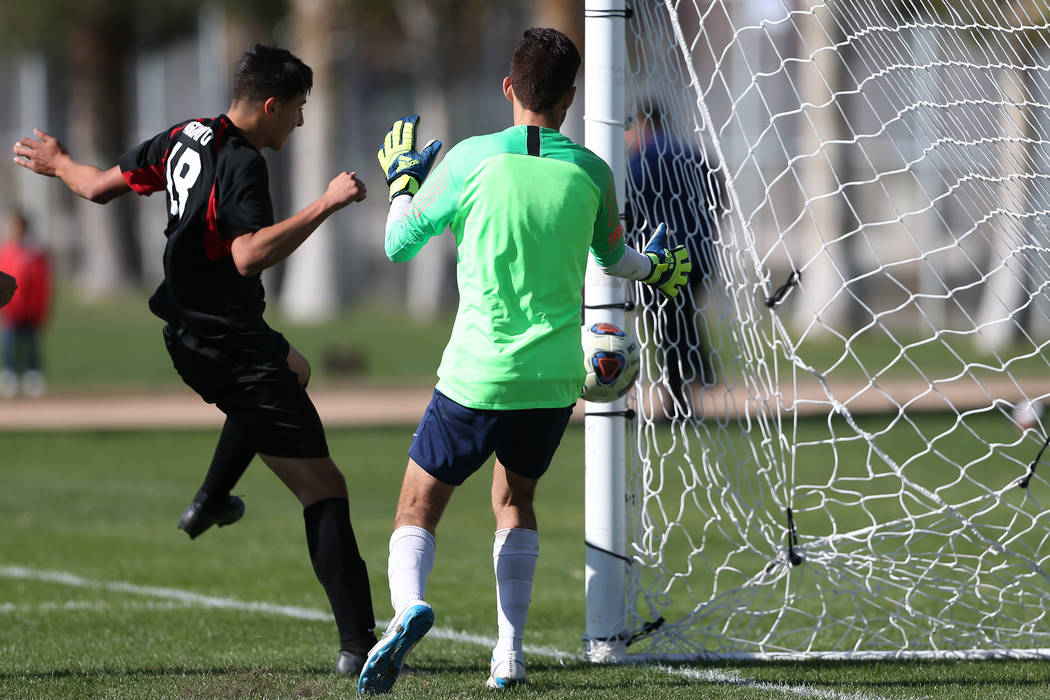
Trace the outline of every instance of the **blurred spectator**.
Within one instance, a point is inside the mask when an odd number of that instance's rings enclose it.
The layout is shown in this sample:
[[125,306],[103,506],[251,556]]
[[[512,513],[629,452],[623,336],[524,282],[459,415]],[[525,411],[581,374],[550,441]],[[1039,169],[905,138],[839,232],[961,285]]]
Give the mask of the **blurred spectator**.
[[705,279],[715,274],[717,265],[713,249],[713,220],[719,206],[718,183],[700,149],[669,134],[664,128],[664,115],[661,105],[648,98],[639,105],[632,129],[628,133],[628,154],[627,193],[625,211],[627,231],[643,240],[661,223],[666,223],[672,243],[686,245],[693,263],[689,284],[676,298],[664,299],[643,287],[641,300],[643,307],[654,309],[662,331],[661,344],[665,354],[668,385],[674,401],[683,407],[688,406],[692,382],[713,385],[715,377],[706,335],[697,328],[696,299],[703,291]]
[[0,307],[5,306],[12,298],[17,288],[16,279],[12,276],[0,271]]
[[0,372],[0,395],[10,398],[16,394],[20,385],[26,396],[39,397],[45,388],[40,359],[40,331],[47,318],[51,303],[52,281],[50,260],[45,250],[36,245],[28,236],[28,221],[19,210],[11,210],[4,220],[4,235],[0,250],[0,267],[18,280],[17,290],[9,303],[0,310],[3,322],[3,368]]

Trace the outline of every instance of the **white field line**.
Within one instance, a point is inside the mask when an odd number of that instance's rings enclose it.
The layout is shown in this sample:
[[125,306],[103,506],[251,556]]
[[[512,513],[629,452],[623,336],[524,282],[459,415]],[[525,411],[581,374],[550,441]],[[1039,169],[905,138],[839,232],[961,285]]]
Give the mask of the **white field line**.
[[99,611],[116,609],[129,610],[146,610],[150,611],[183,610],[194,606],[190,603],[184,603],[175,601],[161,602],[131,602],[125,601],[117,605],[102,601],[82,601],[71,600],[63,602],[58,602],[31,604],[0,603],[0,613],[29,614],[36,612],[71,611]]
[[[169,601],[169,605],[149,603],[141,607],[159,609],[195,606],[265,613],[309,621],[334,621],[331,613],[316,609],[210,596],[180,589],[146,586],[120,581],[102,581],[85,578],[72,573],[31,569],[17,566],[0,566],[0,578],[38,580],[72,587],[97,589],[146,596]],[[758,681],[746,678],[737,671],[685,668],[660,665],[640,667],[653,669],[672,675],[707,683],[737,686],[761,691],[822,700],[882,700],[878,696],[856,693],[844,693],[815,687]],[[68,601],[63,603],[47,603],[30,606],[0,603],[0,613],[24,612],[44,610],[94,610],[107,608],[106,603]],[[491,649],[496,643],[495,638],[435,626],[427,637],[470,644]],[[583,661],[583,655],[550,647],[526,645],[525,652],[530,655],[545,657],[563,663],[567,661]],[[387,626],[389,620],[376,620],[380,628]]]
[[862,693],[846,693],[804,685],[792,685],[781,683],[767,682],[746,678],[736,671],[731,672],[706,669],[680,668],[661,665],[650,667],[670,674],[710,683],[739,686],[744,688],[825,700],[882,700],[881,696],[874,696]]

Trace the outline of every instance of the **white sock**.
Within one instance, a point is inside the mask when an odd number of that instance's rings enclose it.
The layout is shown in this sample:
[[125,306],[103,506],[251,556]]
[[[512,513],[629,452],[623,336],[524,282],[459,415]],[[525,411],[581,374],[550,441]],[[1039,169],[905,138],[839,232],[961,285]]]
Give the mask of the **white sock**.
[[414,601],[425,599],[426,583],[434,565],[436,546],[434,538],[427,530],[414,526],[401,526],[392,533],[389,543],[388,578],[393,609],[395,614]]
[[522,652],[523,635],[531,597],[531,592],[539,549],[538,534],[534,529],[510,528],[497,531],[494,540],[493,557],[496,580],[498,632],[498,640],[494,652],[516,651]]

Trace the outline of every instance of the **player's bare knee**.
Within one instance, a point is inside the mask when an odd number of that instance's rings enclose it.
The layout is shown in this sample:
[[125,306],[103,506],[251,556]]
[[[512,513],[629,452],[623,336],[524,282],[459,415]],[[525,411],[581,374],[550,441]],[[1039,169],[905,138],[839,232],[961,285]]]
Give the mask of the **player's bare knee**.
[[418,527],[427,530],[432,535],[436,535],[436,529],[440,521],[441,511],[433,508],[425,507],[398,509],[395,518],[394,529],[407,526]]
[[304,389],[309,383],[312,371],[308,361],[303,368],[296,372],[299,383]]
[[420,527],[434,534],[448,499],[442,494],[423,491],[411,491],[407,493],[403,491],[399,500],[395,518],[395,527],[410,526]]
[[532,490],[520,492],[516,492],[512,490],[509,490],[498,493],[494,493],[492,499],[493,512],[498,516],[502,512],[510,510],[525,512],[531,512],[533,508],[533,497],[534,493]]
[[308,360],[297,350],[290,345],[287,359],[289,367],[297,376],[299,384],[304,387],[308,385],[312,370]]

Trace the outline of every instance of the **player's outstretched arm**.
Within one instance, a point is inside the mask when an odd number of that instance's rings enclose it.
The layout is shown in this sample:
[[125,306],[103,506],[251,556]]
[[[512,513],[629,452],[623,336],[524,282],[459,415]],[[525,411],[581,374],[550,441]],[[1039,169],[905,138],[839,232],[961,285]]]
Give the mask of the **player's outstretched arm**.
[[93,202],[103,204],[131,191],[118,166],[105,170],[90,165],[78,163],[72,159],[67,150],[56,138],[39,129],[34,129],[35,138],[23,137],[16,142],[13,148],[15,163],[36,173],[51,177],[58,177],[76,194]]
[[12,299],[17,287],[16,279],[12,276],[0,271],[0,307],[4,306]]
[[630,246],[624,246],[622,255],[615,263],[609,264],[598,263],[605,273],[614,276],[637,280],[657,288],[663,294],[668,297],[677,296],[679,289],[688,282],[688,273],[693,269],[687,249],[683,245],[674,246],[670,244],[666,225],[660,223],[643,252],[639,252]]
[[639,281],[655,287],[667,297],[676,297],[681,287],[688,283],[688,274],[692,269],[692,263],[685,245],[671,246],[669,241],[666,224],[660,223],[643,252],[652,261],[652,272],[647,276]]
[[351,203],[365,200],[366,188],[364,182],[357,177],[356,172],[343,171],[334,178],[322,196],[291,217],[253,232],[235,231],[231,232],[234,237],[231,246],[231,254],[238,271],[245,276],[255,274],[276,264],[286,258],[305,241],[328,216]]

